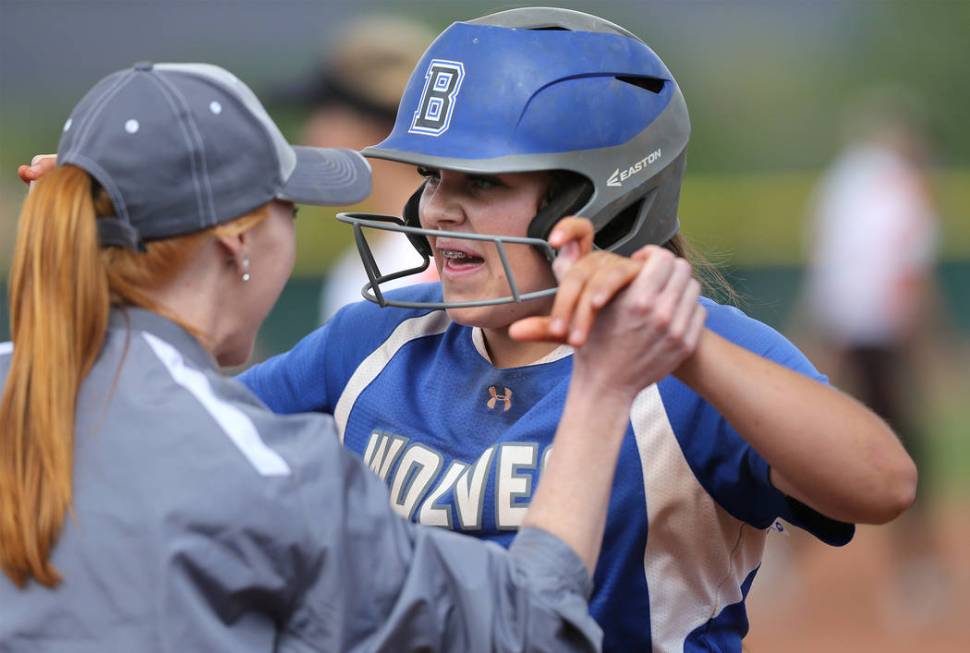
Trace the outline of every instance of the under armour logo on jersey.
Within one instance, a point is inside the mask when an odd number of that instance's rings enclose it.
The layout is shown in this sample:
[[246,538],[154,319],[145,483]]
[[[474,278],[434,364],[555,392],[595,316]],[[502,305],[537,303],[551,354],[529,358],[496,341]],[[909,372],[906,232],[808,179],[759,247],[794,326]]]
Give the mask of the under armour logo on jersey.
[[503,412],[510,410],[511,406],[512,391],[506,387],[504,389],[504,394],[498,394],[495,386],[490,386],[488,390],[490,397],[487,401],[486,404],[489,410],[494,410],[498,401],[504,403],[504,408]]
[[449,127],[457,96],[464,76],[464,66],[462,62],[434,59],[430,63],[425,76],[426,82],[416,111],[413,118],[409,133],[438,136],[444,133]]

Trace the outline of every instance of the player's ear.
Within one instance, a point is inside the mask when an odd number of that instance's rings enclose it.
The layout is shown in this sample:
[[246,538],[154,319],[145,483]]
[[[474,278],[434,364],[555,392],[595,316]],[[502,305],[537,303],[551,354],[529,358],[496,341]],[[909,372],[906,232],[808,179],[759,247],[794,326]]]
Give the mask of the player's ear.
[[215,237],[217,246],[227,265],[234,267],[236,271],[240,276],[248,272],[248,237],[246,232],[235,234],[220,234]]

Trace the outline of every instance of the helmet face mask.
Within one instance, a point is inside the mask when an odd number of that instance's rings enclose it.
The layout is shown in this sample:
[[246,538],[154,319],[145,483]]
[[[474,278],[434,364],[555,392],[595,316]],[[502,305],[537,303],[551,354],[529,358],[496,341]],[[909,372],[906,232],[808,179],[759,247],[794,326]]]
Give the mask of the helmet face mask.
[[[507,254],[506,245],[531,245],[543,253],[550,262],[555,258],[555,251],[545,240],[527,237],[503,236],[429,229],[409,225],[399,218],[367,213],[337,213],[337,219],[353,226],[356,244],[369,280],[361,290],[363,297],[383,307],[420,308],[431,308],[440,309],[481,307],[523,302],[550,296],[556,293],[556,287],[530,292],[521,292]],[[509,295],[499,298],[457,302],[413,302],[393,299],[385,296],[381,288],[381,284],[425,271],[430,266],[431,250],[425,238],[430,237],[444,237],[457,240],[473,240],[490,242],[495,245],[509,285]],[[402,233],[413,241],[420,237],[424,247],[415,245],[425,261],[417,267],[386,274],[381,273],[362,229],[367,228]]]
[[[619,26],[591,15],[563,9],[525,8],[506,11],[449,27],[432,43],[414,72],[402,98],[395,127],[382,143],[364,150],[365,156],[478,175],[539,171],[553,172],[560,182],[546,204],[529,223],[527,237],[551,259],[553,255],[546,241],[556,222],[567,215],[580,215],[593,221],[596,246],[628,256],[644,245],[665,243],[678,232],[677,207],[690,124],[682,94],[665,65],[641,40]],[[420,190],[408,203],[398,227],[380,220],[366,226],[404,232],[427,261],[431,252],[423,238],[441,233],[420,228],[416,208]],[[508,301],[524,300],[524,296],[510,291]],[[344,215],[344,220],[353,223],[364,217]],[[361,249],[366,268],[369,253]],[[446,302],[437,307],[454,307]]]

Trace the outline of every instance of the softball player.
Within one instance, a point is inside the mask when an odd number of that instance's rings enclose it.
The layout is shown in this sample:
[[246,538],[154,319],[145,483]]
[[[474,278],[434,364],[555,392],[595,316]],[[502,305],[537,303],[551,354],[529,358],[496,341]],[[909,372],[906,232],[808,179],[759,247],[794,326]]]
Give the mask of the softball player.
[[[588,327],[603,317],[597,310],[639,269],[632,293],[638,303],[637,317],[610,336],[678,341],[707,313],[697,348],[676,371],[641,391],[623,417],[626,429],[609,505],[591,610],[605,632],[606,650],[739,651],[748,626],[743,603],[758,570],[768,530],[780,518],[836,546],[850,541],[854,522],[886,522],[911,505],[917,471],[889,429],[870,411],[833,388],[786,338],[734,308],[699,297],[678,229],[677,206],[690,126],[681,90],[663,63],[641,40],[621,27],[585,13],[528,7],[451,25],[430,46],[410,79],[391,136],[363,154],[416,165],[427,179],[407,204],[402,221],[379,216],[349,215],[371,283],[363,290],[370,301],[347,307],[292,350],[246,372],[241,379],[276,412],[320,411],[334,414],[340,440],[389,485],[393,509],[415,522],[449,528],[508,546],[560,451],[551,440],[561,417],[571,371],[585,368],[571,347],[598,340]],[[403,232],[440,273],[441,283],[384,293],[380,284],[416,270],[382,274],[369,254],[364,226]],[[578,232],[561,218],[576,213],[593,221],[597,251],[575,264],[555,296],[551,248]],[[572,482],[580,496],[598,463],[592,458]],[[614,417],[607,388],[594,388],[604,421]],[[641,356],[633,350],[616,366],[603,366],[602,383]]]
[[[612,303],[581,352],[544,485],[509,551],[446,531],[415,526],[392,512],[383,483],[339,445],[332,418],[317,415],[275,416],[239,383],[219,375],[215,365],[239,365],[249,356],[258,327],[283,286],[294,262],[293,203],[338,204],[359,201],[370,191],[370,168],[355,151],[290,147],[250,90],[229,73],[215,66],[144,63],[101,80],[76,107],[63,127],[58,164],[31,192],[22,211],[10,289],[13,343],[0,343],[0,642],[3,651],[532,651],[598,651],[601,633],[586,604],[602,535],[613,471],[634,396],[652,378],[664,377],[690,350],[682,343],[658,349],[655,336],[620,343],[618,329],[637,317],[631,293]],[[631,345],[644,355],[615,373]]]

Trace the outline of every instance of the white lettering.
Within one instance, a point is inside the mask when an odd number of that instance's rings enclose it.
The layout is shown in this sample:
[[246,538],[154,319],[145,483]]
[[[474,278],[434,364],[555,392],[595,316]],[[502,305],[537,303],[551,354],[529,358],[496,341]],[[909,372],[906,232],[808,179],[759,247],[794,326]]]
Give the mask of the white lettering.
[[374,432],[366,450],[364,460],[368,467],[383,480],[386,480],[390,470],[407,440],[398,436]]
[[377,443],[381,440],[381,434],[375,430],[371,435],[364,453],[363,460],[364,464],[373,470],[371,462],[374,454]]
[[464,530],[481,530],[482,511],[484,496],[484,486],[487,478],[489,466],[494,452],[494,447],[488,447],[473,466],[463,471],[455,484],[455,498],[460,528]]
[[463,472],[467,469],[468,465],[458,461],[453,461],[449,466],[442,479],[437,486],[422,503],[418,513],[418,522],[422,524],[441,527],[452,528],[451,507],[439,507],[434,504],[454,485]]
[[404,517],[409,518],[417,503],[433,480],[443,463],[441,455],[430,449],[419,444],[413,444],[403,455],[394,477],[391,490],[392,508]]
[[501,445],[499,453],[497,484],[496,515],[498,528],[505,530],[519,528],[528,509],[528,501],[518,501],[531,495],[533,478],[531,474],[519,474],[520,470],[536,468],[539,447],[535,444],[515,444]]
[[660,147],[640,160],[623,169],[622,171],[618,168],[611,174],[607,180],[606,185],[612,187],[622,187],[622,182],[644,170],[649,165],[654,163],[661,158],[662,154]]

